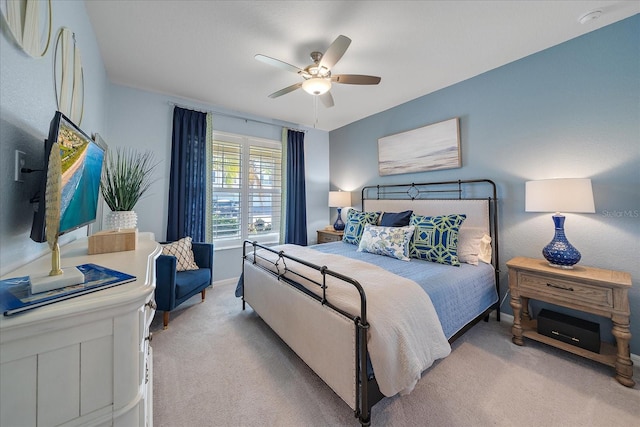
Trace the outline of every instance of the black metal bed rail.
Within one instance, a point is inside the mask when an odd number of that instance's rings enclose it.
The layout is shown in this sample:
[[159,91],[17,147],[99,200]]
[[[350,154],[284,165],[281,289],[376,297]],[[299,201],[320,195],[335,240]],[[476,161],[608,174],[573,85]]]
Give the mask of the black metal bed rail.
[[[436,197],[428,197],[436,193],[438,197],[448,194],[455,197],[444,197],[444,199],[461,200],[483,199],[488,200],[489,208],[489,229],[492,240],[492,263],[495,273],[496,289],[499,297],[495,307],[497,319],[500,322],[500,272],[498,224],[498,206],[497,187],[494,181],[487,179],[473,179],[469,180],[461,180],[404,184],[382,184],[363,187],[361,193],[362,209],[364,209],[364,200],[399,200],[430,200]],[[481,186],[489,186],[489,190],[481,190],[485,197],[475,196],[464,196],[466,188],[472,188],[476,185]],[[375,197],[368,197],[371,191],[375,191]]]
[[[267,246],[262,245],[254,241],[247,240],[243,241],[243,260],[248,259],[247,247],[252,248],[252,264],[275,276],[280,280],[292,286],[296,282],[289,277],[284,276],[288,273],[304,279],[322,288],[322,298],[311,291],[306,294],[354,322],[356,327],[355,332],[356,355],[355,359],[356,379],[355,389],[356,397],[356,407],[354,413],[362,425],[370,425],[370,406],[368,400],[367,358],[368,354],[367,343],[367,332],[369,328],[366,313],[366,296],[364,290],[358,281],[328,268],[327,266],[320,266],[287,254],[283,250],[279,251]],[[326,297],[326,278],[327,274],[355,287],[360,297],[360,316],[353,315],[332,304]],[[288,268],[285,263],[287,259],[318,271],[322,277],[322,283]],[[257,252],[257,248],[279,255],[276,262],[261,256]],[[275,266],[276,272],[256,262],[258,258]],[[245,309],[244,290],[244,285],[242,291],[243,310]],[[281,272],[279,266],[281,260],[285,270]],[[243,276],[244,277],[244,263],[243,261]]]

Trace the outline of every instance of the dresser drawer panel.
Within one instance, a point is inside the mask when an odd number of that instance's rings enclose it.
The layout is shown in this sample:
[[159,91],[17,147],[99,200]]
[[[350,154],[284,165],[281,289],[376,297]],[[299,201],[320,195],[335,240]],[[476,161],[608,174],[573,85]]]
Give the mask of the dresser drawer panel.
[[521,273],[519,280],[519,286],[522,290],[534,292],[539,295],[547,295],[557,297],[563,299],[570,299],[577,302],[582,302],[592,306],[613,308],[613,292],[611,288],[599,287],[577,282],[529,274],[525,273]]

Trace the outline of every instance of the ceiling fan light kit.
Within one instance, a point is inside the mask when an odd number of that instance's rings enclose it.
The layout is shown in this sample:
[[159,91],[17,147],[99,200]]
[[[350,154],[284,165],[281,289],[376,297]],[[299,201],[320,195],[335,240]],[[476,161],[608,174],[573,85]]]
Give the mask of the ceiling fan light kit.
[[321,95],[327,92],[331,89],[331,82],[329,79],[316,77],[303,81],[302,86],[303,90],[312,95]]
[[311,52],[310,57],[314,63],[303,69],[279,60],[260,54],[255,55],[255,59],[272,66],[296,73],[304,79],[302,83],[297,83],[270,94],[269,98],[276,98],[291,92],[299,88],[314,96],[318,96],[327,109],[334,105],[333,98],[329,92],[332,87],[332,83],[359,85],[377,85],[382,78],[376,76],[360,75],[331,75],[331,69],[342,57],[351,43],[350,38],[340,34],[329,47],[324,54],[318,51]]

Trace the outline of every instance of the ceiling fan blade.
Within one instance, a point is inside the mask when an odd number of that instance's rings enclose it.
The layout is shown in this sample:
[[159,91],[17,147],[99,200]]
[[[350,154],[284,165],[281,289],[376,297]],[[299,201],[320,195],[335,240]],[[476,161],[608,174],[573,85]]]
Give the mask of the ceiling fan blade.
[[321,95],[319,95],[319,98],[326,108],[329,108],[334,106],[334,101],[332,96],[330,92],[329,91]]
[[284,95],[293,91],[301,87],[303,83],[296,83],[296,84],[286,87],[269,95],[268,97],[271,98],[275,98]]
[[343,35],[339,35],[329,47],[323,55],[319,64],[319,66],[324,68],[331,69],[341,58],[344,54],[351,43],[351,39]]
[[261,54],[257,54],[253,57],[257,60],[272,66],[292,72],[297,73],[301,73],[305,71],[293,65]]
[[376,76],[362,75],[343,74],[341,75],[333,75],[331,78],[332,82],[344,84],[370,85],[374,85],[378,84],[381,80],[381,78]]

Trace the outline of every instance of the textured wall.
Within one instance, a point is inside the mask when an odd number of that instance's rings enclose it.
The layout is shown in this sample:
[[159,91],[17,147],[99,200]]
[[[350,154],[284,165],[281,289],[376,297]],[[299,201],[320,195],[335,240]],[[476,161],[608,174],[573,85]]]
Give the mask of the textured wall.
[[[36,59],[30,57],[13,44],[10,37],[3,33],[0,37],[0,189],[0,274],[4,274],[48,251],[47,244],[36,244],[29,239],[33,210],[29,200],[36,191],[41,173],[30,173],[23,183],[14,182],[14,151],[19,150],[27,153],[27,166],[34,169],[41,169],[44,158],[44,141],[56,109],[53,69],[55,36],[61,27],[67,27],[75,32],[82,59],[85,87],[84,117],[80,127],[88,134],[102,133],[106,123],[106,74],[92,27],[86,13],[84,2],[59,2],[53,2],[53,29],[52,44],[44,57]],[[64,241],[86,234],[86,227],[60,239]]]
[[[581,252],[583,265],[627,271],[632,274],[634,285],[630,293],[632,316],[632,352],[640,354],[640,81],[640,14],[625,20],[349,125],[330,133],[331,185],[348,190],[358,189],[367,184],[436,181],[464,178],[490,178],[498,184],[500,202],[501,264],[503,297],[507,286],[505,262],[515,256],[541,257],[541,250],[553,237],[551,214],[524,212],[524,183],[528,180],[558,177],[586,177],[592,179],[597,214],[567,214],[565,229],[569,239]],[[439,122],[453,117],[460,117],[461,145],[463,167],[459,169],[379,177],[377,166],[377,138]],[[501,310],[511,313],[510,305],[505,301]]]

